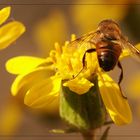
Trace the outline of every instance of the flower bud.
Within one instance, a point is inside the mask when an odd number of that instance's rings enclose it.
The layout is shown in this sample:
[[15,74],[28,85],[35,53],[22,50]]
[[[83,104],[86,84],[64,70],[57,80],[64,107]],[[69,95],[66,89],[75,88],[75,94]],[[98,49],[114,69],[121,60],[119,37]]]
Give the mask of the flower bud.
[[62,81],[62,89],[60,95],[60,116],[67,122],[71,125],[79,129],[80,130],[85,130],[94,129],[99,127],[103,125],[105,121],[105,111],[104,106],[101,99],[98,87],[97,76],[94,76],[93,80],[91,82],[96,86],[92,86],[88,92],[80,95],[72,91],[67,87],[63,86],[63,83],[66,81]]

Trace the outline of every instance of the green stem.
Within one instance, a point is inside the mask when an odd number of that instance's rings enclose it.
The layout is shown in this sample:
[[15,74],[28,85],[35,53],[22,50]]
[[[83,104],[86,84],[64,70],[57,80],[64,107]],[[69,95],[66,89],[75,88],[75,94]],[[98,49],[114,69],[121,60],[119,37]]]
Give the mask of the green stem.
[[104,123],[104,127],[106,125],[114,124],[114,122],[112,121],[108,121]]
[[84,132],[82,133],[83,139],[84,140],[95,140],[95,131],[93,130],[91,131]]

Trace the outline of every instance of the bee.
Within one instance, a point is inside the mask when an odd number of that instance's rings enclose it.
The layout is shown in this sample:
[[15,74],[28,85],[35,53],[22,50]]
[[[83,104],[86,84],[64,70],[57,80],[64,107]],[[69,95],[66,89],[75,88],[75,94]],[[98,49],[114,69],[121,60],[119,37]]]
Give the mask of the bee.
[[[94,33],[93,31],[89,33],[82,36],[83,37],[78,38],[71,43],[77,45],[74,43],[86,43],[84,42],[90,43],[91,46],[95,44],[96,48],[91,47],[91,48],[86,50],[84,54],[82,59],[83,67],[82,69],[75,77],[83,70],[86,64],[85,60],[86,58],[86,54],[88,53],[92,53],[96,51],[97,55],[98,62],[100,67],[106,72],[113,70],[117,64],[121,71],[119,78],[118,84],[121,91],[120,83],[122,82],[123,76],[123,69],[121,64],[119,60],[119,58],[123,50],[124,49],[126,48],[130,50],[131,52],[139,57],[140,57],[140,51],[130,43],[129,42],[122,34],[121,30],[119,26],[115,21],[108,19],[100,22],[96,31]],[[122,93],[123,98],[127,99],[127,97],[125,97]]]

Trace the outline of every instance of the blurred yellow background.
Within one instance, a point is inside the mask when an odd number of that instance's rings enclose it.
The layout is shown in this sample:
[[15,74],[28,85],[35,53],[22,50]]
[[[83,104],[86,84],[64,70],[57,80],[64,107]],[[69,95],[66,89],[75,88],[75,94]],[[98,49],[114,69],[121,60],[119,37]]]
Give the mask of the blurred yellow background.
[[[12,6],[12,12],[10,20],[17,20],[22,22],[26,27],[26,31],[23,36],[8,48],[0,52],[0,64],[1,68],[0,73],[1,80],[0,85],[0,139],[9,139],[18,140],[23,139],[30,140],[34,139],[38,140],[42,139],[53,140],[62,140],[67,138],[69,140],[76,138],[77,140],[81,140],[83,138],[78,134],[68,134],[60,135],[49,134],[49,130],[51,129],[64,127],[64,124],[61,123],[58,118],[54,118],[45,122],[46,116],[42,113],[33,111],[24,105],[21,100],[14,97],[10,94],[10,86],[15,77],[7,73],[5,69],[5,62],[10,58],[15,56],[24,55],[29,55],[33,56],[46,57],[48,54],[50,49],[54,48],[54,43],[59,42],[62,46],[64,41],[69,40],[72,33],[75,33],[78,37],[92,30],[95,30],[99,22],[105,19],[113,19],[120,25],[124,35],[128,37],[130,41],[134,44],[140,43],[140,6],[138,1],[128,0],[120,0],[116,2],[115,0],[87,0],[89,1],[83,0],[70,0],[66,1],[50,0],[45,1],[43,0],[35,0],[37,1],[29,0],[13,0],[12,2],[7,0],[1,0],[0,4],[0,8],[7,6]],[[137,107],[140,99],[135,99],[129,98],[128,88],[128,82],[131,82],[131,77],[135,76],[136,73],[139,73],[140,69],[139,63],[130,58],[126,58],[122,63],[124,71],[124,78],[122,84],[122,88],[125,94],[129,99],[131,107],[133,110],[134,119],[132,124],[125,126],[117,127],[119,126],[112,125],[109,135],[108,140],[123,140],[125,137],[129,140],[136,140],[140,139],[139,128],[140,130],[140,116],[138,116]],[[118,67],[112,72],[110,72],[113,78],[117,81],[119,73]],[[103,131],[102,129],[98,131]]]

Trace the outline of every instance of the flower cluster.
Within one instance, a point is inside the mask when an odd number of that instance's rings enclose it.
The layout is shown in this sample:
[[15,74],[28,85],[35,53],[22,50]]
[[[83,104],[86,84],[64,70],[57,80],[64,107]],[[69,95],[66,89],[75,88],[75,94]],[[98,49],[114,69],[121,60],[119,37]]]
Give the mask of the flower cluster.
[[[86,55],[86,67],[83,71],[79,72],[82,68],[83,64],[82,63],[82,57],[85,52],[90,46],[86,43],[79,45],[75,46],[69,45],[69,42],[65,42],[64,46],[61,47],[58,43],[55,43],[55,50],[51,50],[49,57],[45,58],[40,58],[28,56],[20,56],[10,59],[6,64],[7,71],[13,74],[18,75],[12,85],[11,91],[14,96],[24,96],[24,103],[29,106],[33,108],[39,109],[43,109],[49,113],[58,113],[59,109],[60,99],[61,86],[68,87],[70,91],[76,93],[80,96],[87,93],[91,88],[95,86],[95,82],[91,82],[93,77],[97,74],[98,80],[98,84],[101,97],[106,108],[111,118],[117,125],[121,125],[130,123],[132,118],[130,108],[127,100],[122,97],[120,89],[117,83],[107,74],[101,71],[97,60],[96,53],[91,53]],[[125,49],[120,57],[121,59],[129,55],[129,52]],[[72,35],[72,40],[75,40],[75,35]],[[79,75],[74,78],[73,77],[79,73]]]

